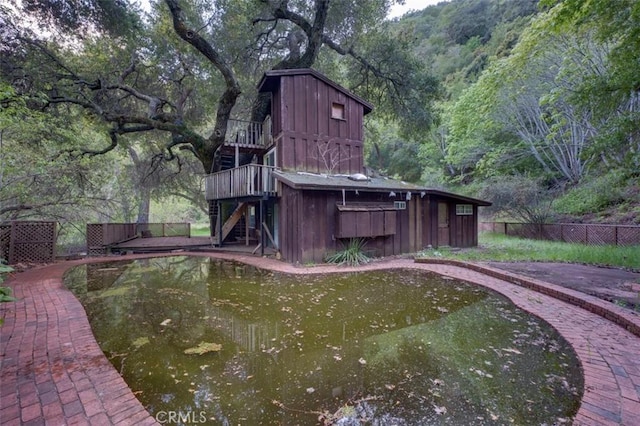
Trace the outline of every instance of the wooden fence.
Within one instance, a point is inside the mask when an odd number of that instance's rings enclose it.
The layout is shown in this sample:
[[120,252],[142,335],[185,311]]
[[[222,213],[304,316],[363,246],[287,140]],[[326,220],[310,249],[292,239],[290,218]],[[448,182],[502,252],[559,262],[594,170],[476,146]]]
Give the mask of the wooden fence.
[[56,246],[57,238],[57,223],[45,221],[14,221],[10,222],[0,223],[0,258],[6,260],[8,264],[27,263],[46,263],[55,261]]
[[103,255],[107,253],[109,246],[117,243],[122,242],[139,237],[176,237],[181,236],[190,237],[190,223],[147,223],[143,224],[129,223],[104,223],[102,224],[87,224],[86,232],[87,248],[87,255],[92,256]]
[[610,245],[625,246],[640,245],[640,226],[630,225],[588,224],[565,223],[551,224],[535,224],[500,222],[482,222],[479,227],[480,231],[494,232],[517,237],[533,239],[579,243],[587,245]]

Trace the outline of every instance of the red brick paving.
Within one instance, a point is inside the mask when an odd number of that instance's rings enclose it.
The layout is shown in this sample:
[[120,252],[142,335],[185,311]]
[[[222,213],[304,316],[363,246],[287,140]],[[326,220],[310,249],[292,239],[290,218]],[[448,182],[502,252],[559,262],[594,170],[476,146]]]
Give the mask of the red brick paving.
[[[17,274],[6,283],[13,289],[17,302],[0,304],[0,316],[6,321],[0,329],[1,382],[0,395],[0,425],[149,425],[158,424],[134,396],[124,381],[102,353],[91,331],[84,309],[72,293],[62,286],[62,274],[71,266],[89,262],[138,258],[146,256],[124,256],[115,258],[90,259],[66,262],[33,269]],[[640,425],[640,316],[599,299],[558,286],[474,264],[462,265],[418,263],[408,259],[392,259],[369,264],[357,269],[418,268],[479,284],[505,295],[521,308],[545,320],[555,327],[574,348],[583,367],[585,383],[584,395],[574,425]],[[259,267],[291,273],[321,273],[352,270],[346,267],[322,266],[302,268],[269,259],[235,254],[216,253],[199,255],[239,260]]]

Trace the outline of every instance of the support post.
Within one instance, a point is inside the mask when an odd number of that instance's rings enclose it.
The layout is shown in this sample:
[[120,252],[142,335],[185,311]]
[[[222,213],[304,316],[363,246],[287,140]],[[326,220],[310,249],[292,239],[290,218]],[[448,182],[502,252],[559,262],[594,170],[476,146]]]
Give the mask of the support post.
[[245,245],[249,247],[249,231],[250,227],[249,220],[249,204],[247,203],[245,207]]
[[217,228],[218,242],[218,247],[222,247],[222,206],[221,201],[217,201],[218,211],[217,220],[217,224],[218,230]]
[[260,223],[261,221],[260,230],[260,242],[261,256],[264,256],[265,239],[264,224],[264,202],[261,198],[260,203]]

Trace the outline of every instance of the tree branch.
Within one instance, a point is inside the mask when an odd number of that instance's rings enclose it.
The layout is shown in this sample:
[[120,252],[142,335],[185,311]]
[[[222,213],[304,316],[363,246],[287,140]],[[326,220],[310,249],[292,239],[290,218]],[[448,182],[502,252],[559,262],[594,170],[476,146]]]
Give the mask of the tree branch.
[[220,72],[224,79],[226,85],[226,89],[219,99],[214,130],[208,140],[208,144],[192,142],[195,151],[203,162],[212,160],[215,152],[224,142],[227,128],[227,124],[237,100],[241,93],[240,85],[230,65],[227,64],[222,57],[213,47],[209,42],[199,35],[197,31],[188,27],[185,21],[184,14],[177,0],[165,0],[173,19],[173,27],[178,36],[191,45],[200,53]]

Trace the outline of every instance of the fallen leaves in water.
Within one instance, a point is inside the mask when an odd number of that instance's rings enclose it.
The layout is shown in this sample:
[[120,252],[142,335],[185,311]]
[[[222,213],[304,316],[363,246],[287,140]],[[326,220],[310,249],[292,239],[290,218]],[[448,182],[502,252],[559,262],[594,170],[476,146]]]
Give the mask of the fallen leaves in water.
[[132,343],[133,346],[137,349],[138,349],[146,344],[150,343],[150,341],[148,337],[138,337],[140,338],[136,338]]
[[433,406],[434,408],[435,413],[438,415],[442,415],[447,413],[447,410],[445,406],[438,406],[434,404]]
[[184,354],[190,355],[191,354],[196,354],[201,355],[205,353],[212,352],[217,352],[221,350],[222,346],[221,344],[205,342],[200,342],[199,346],[194,347],[184,350]]

